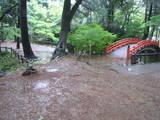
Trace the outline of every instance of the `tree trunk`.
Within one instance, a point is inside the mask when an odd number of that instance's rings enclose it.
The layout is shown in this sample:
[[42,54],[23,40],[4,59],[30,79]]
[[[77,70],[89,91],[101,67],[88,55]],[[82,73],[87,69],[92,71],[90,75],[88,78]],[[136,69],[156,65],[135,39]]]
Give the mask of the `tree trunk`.
[[20,49],[20,38],[18,37],[16,37],[16,44],[17,42],[16,47],[18,49]]
[[[148,5],[146,5],[145,16],[145,23],[149,21],[152,15],[153,3],[151,3],[149,7],[149,12],[147,8],[148,8]],[[149,31],[150,27],[148,26],[147,26],[144,31],[143,39],[147,39],[149,36]],[[149,2],[148,3],[149,5]]]
[[158,29],[156,29],[156,41],[158,39],[159,41],[159,33],[160,33]]
[[29,59],[35,59],[36,57],[33,52],[30,44],[28,32],[27,19],[27,0],[20,0],[20,26],[21,30],[22,44],[23,48],[24,56]]
[[[16,47],[18,49],[20,49],[20,37],[18,37],[20,36],[16,37],[16,44],[17,42]],[[16,26],[19,30],[20,26],[20,17],[18,16],[17,20],[18,19]],[[20,10],[19,12],[19,7],[17,11],[18,13],[19,14]]]
[[150,31],[149,38],[150,39],[152,39],[153,36],[155,31],[155,26],[152,26]]
[[115,5],[114,0],[110,0],[109,3],[108,13],[107,20],[107,27],[109,32],[112,32],[112,27],[114,19],[114,3]]
[[[2,29],[1,34],[1,41],[4,42],[4,34]],[[1,27],[3,30],[3,22],[1,22]]]
[[68,34],[70,30],[70,20],[69,22],[67,17],[63,20],[66,22],[62,22],[60,36],[60,40],[57,47],[56,48],[52,56],[52,59],[55,59],[58,55],[59,57],[62,56],[66,54],[67,40]]
[[65,0],[64,3],[63,11],[62,16],[61,30],[60,35],[60,39],[58,45],[55,50],[53,54],[52,55],[52,59],[55,59],[56,57],[60,57],[64,55],[66,53],[67,41],[68,34],[70,30],[70,25],[72,20],[75,13],[82,1],[83,0],[77,0],[74,6],[71,9],[71,0]]
[[52,56],[52,59],[55,59],[56,57],[60,57],[66,54],[66,50],[65,52],[66,48],[67,44],[66,46],[67,42],[66,44],[68,32],[66,31],[61,31],[60,36],[60,40]]

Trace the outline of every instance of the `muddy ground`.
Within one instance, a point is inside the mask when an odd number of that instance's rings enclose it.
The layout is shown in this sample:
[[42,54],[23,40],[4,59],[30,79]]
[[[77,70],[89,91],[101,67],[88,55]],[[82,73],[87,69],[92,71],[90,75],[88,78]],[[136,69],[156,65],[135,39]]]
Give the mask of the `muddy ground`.
[[[160,71],[158,68],[160,68],[160,64],[158,63],[154,65],[158,67],[155,71],[153,65],[148,67],[149,71],[143,72],[137,72],[140,74],[132,74],[136,68],[128,66],[128,67],[123,66],[123,62],[116,60],[106,59],[110,63],[106,64],[100,64],[94,61],[87,61],[84,59],[77,59],[77,57],[68,56],[58,59],[45,65],[35,66],[39,73],[24,77],[21,75],[23,71],[20,71],[16,73],[13,73],[3,78],[0,78],[0,120],[39,120],[41,117],[45,120],[160,120]],[[117,65],[112,61],[116,61]]]

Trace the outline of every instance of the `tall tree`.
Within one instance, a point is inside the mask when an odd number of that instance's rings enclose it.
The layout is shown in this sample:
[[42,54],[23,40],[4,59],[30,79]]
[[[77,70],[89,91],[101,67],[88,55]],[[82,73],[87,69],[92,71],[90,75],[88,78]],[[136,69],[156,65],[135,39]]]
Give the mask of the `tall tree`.
[[[19,49],[20,49],[20,37],[19,36],[15,36],[16,48]],[[19,30],[20,26],[20,19],[18,14],[17,20],[18,18],[16,25],[16,26]],[[18,8],[18,12],[19,14],[19,10]]]
[[[153,3],[153,1],[146,0],[145,2],[146,6],[145,11],[145,20],[144,21],[145,23],[149,21],[152,15]],[[147,26],[144,31],[143,39],[147,39],[149,35],[149,31],[150,27],[148,26]]]
[[52,56],[52,59],[56,58],[56,57],[64,55],[66,49],[67,43],[67,37],[70,30],[71,20],[72,22],[73,17],[76,12],[76,11],[81,3],[82,3],[82,0],[77,0],[73,7],[71,7],[71,0],[65,0],[64,3],[62,17],[61,27],[60,38],[59,42]]
[[[159,13],[160,15],[160,1],[158,0],[143,0],[145,4],[145,8],[146,6],[145,11],[145,18],[144,22],[146,23],[150,21],[151,21],[151,17],[154,16],[158,15]],[[152,25],[154,26],[147,26],[144,31],[143,39],[150,38],[152,38],[155,30],[156,30],[156,26]]]
[[22,44],[23,48],[24,56],[29,59],[35,59],[36,57],[33,52],[30,44],[28,32],[27,19],[27,0],[21,0],[19,1],[20,3],[20,26],[21,30]]

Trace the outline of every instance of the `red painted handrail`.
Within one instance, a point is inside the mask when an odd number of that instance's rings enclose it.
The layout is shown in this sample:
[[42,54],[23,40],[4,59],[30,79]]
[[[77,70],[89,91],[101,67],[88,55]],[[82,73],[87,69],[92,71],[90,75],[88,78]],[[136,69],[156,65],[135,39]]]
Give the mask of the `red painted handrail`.
[[148,40],[145,40],[138,42],[137,45],[134,46],[130,48],[130,50],[128,56],[130,56],[138,51],[139,49],[149,45],[152,45],[159,46],[159,42],[158,41]]
[[139,41],[140,43],[141,39],[135,38],[125,38],[127,39],[123,39],[114,43],[106,48],[105,53],[107,54],[115,50],[116,49],[121,47],[125,45],[138,43]]

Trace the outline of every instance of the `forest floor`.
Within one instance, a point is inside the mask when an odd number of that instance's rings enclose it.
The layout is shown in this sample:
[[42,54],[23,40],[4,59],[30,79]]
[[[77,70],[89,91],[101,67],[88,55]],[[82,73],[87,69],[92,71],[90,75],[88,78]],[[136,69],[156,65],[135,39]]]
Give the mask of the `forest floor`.
[[68,55],[43,65],[39,65],[35,67],[38,71],[38,73],[23,77],[22,74],[23,70],[9,75],[0,79],[0,120],[40,120],[40,118],[44,120],[159,120],[160,118],[160,63],[157,63],[145,65],[125,66],[123,59],[117,59],[109,56],[83,57],[84,58]]

